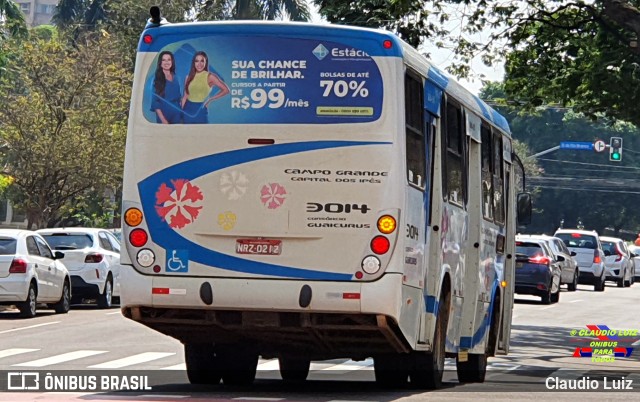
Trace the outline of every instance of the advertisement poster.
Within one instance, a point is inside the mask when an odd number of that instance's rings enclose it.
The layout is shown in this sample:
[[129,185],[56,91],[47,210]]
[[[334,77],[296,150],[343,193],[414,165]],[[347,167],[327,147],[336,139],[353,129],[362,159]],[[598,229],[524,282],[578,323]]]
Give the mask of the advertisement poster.
[[146,76],[143,101],[144,116],[148,121],[163,124],[315,124],[372,122],[380,117],[383,97],[382,78],[375,60],[364,51],[348,44],[312,39],[266,36],[225,36],[219,35],[184,39],[176,36],[176,41],[163,47],[154,60]]

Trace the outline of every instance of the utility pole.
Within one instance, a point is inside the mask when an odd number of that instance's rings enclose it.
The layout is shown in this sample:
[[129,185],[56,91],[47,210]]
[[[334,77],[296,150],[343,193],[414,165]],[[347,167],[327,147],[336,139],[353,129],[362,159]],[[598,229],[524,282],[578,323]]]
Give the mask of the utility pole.
[[535,154],[527,157],[526,159],[532,159],[537,157],[560,149],[560,145],[553,147]]

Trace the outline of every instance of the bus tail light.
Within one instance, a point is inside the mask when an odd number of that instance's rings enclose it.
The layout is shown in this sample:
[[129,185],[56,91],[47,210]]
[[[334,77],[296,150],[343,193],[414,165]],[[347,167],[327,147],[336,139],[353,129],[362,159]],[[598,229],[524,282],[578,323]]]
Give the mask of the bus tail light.
[[393,216],[389,215],[383,215],[378,219],[377,223],[377,227],[380,232],[384,234],[389,234],[393,233],[396,228],[397,224],[395,219]]
[[376,254],[380,255],[384,254],[388,252],[390,248],[390,243],[388,239],[384,236],[377,236],[372,239],[372,240],[370,244],[371,250]]
[[143,42],[148,45],[152,43],[153,42],[153,38],[152,35],[148,34],[145,34],[143,37]]
[[141,223],[143,219],[143,215],[139,208],[130,208],[125,212],[124,219],[126,224],[133,227],[137,226]]
[[135,247],[141,247],[145,245],[147,243],[148,239],[148,235],[146,231],[142,229],[135,229],[130,233],[129,238],[129,240],[131,244]]
[[141,266],[146,268],[152,265],[155,261],[155,255],[152,250],[148,249],[142,249],[137,253],[136,258],[137,261]]
[[364,272],[370,275],[376,274],[380,269],[381,265],[380,261],[377,257],[373,256],[368,256],[363,259],[363,260],[361,264],[361,267]]

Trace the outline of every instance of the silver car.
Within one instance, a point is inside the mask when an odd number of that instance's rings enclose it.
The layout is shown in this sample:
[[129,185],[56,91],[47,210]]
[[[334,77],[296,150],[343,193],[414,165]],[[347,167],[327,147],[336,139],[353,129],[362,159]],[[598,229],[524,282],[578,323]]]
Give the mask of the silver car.
[[600,238],[605,256],[606,280],[616,282],[618,287],[627,287],[632,285],[635,275],[635,265],[631,257],[630,253],[623,239],[618,238],[601,236]]

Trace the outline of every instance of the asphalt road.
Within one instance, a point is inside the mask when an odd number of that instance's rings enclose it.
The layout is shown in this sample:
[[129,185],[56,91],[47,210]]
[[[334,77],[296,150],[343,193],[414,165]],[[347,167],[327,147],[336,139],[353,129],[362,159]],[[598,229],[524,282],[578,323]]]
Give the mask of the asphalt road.
[[[375,401],[462,400],[592,400],[623,400],[640,398],[640,334],[618,338],[616,347],[634,348],[630,356],[606,362],[597,362],[588,357],[573,357],[577,349],[591,348],[606,352],[605,348],[595,348],[592,343],[601,340],[580,332],[589,330],[588,325],[598,325],[617,330],[640,330],[640,284],[627,288],[618,288],[608,283],[605,293],[593,292],[591,286],[580,286],[577,292],[562,291],[559,303],[547,306],[540,303],[538,298],[518,295],[514,313],[510,355],[491,359],[485,384],[458,384],[453,360],[448,361],[444,389],[428,392],[413,389],[381,390],[375,386],[372,359],[363,361],[337,360],[313,363],[308,381],[298,387],[285,384],[279,379],[277,360],[260,360],[256,383],[250,388],[190,386],[184,372],[182,345],[177,341],[122,317],[118,309],[100,310],[93,306],[74,306],[68,315],[54,315],[53,311],[41,309],[36,318],[28,320],[18,318],[15,310],[0,311],[0,375],[5,376],[9,372],[34,372],[98,377],[115,373],[131,376],[147,374],[152,389],[126,393],[79,392],[73,393],[43,392],[14,392],[0,396],[1,400],[118,400],[122,401],[189,400]],[[633,388],[604,393],[547,391],[546,383],[552,386],[586,378],[601,391],[607,376],[608,386],[626,386],[629,379]]]

